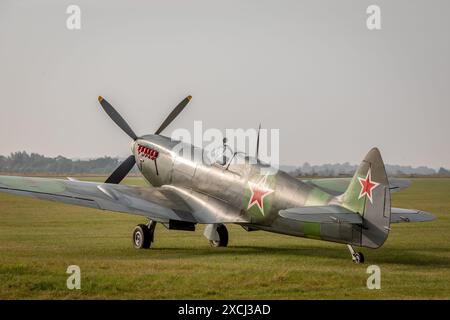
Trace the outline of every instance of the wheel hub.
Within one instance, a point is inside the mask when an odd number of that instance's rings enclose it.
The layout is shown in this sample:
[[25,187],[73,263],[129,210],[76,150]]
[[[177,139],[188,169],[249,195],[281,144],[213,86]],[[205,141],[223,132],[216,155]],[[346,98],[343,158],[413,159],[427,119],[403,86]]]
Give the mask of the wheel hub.
[[141,243],[142,239],[142,236],[140,232],[136,232],[134,238],[134,239],[136,246],[138,246],[139,247]]

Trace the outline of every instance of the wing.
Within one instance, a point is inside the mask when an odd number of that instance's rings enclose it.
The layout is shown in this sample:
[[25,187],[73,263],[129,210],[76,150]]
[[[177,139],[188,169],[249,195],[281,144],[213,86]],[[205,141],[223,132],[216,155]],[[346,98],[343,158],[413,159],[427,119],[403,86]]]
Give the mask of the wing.
[[305,207],[291,208],[279,211],[279,215],[285,218],[298,221],[305,222],[328,223],[339,223],[362,224],[362,217],[358,214],[351,211],[343,207],[335,205],[329,205],[327,206],[311,206]]
[[[330,194],[335,195],[339,195],[343,193],[347,190],[349,184],[352,178],[325,178],[321,179],[312,179],[300,180],[306,183],[318,188]],[[411,181],[407,179],[391,178],[389,179],[390,189],[391,192],[397,192],[407,188],[411,185]]]
[[211,197],[205,194],[199,193],[192,190],[170,185],[166,185],[159,188],[170,197],[178,199],[187,204],[191,210],[193,216],[196,221],[203,224],[224,223],[250,223],[250,221],[240,210],[229,205],[225,202],[216,198]]
[[410,222],[423,222],[435,220],[435,217],[430,213],[418,210],[411,209],[395,208],[391,208],[391,223]]
[[238,214],[225,204],[215,200],[203,198],[197,204],[192,200],[186,201],[180,191],[169,188],[141,187],[68,180],[24,177],[0,176],[0,191],[21,196],[28,196],[36,198],[92,208],[132,214],[145,216],[160,222],[167,222],[174,220],[196,223],[242,222]]

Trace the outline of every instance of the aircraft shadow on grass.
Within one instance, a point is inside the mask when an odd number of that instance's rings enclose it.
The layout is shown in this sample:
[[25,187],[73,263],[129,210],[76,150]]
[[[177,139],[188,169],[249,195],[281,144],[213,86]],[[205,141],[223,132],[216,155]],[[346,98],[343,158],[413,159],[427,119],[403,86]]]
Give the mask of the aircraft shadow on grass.
[[[188,259],[198,257],[206,257],[210,256],[214,257],[241,256],[248,257],[252,255],[265,255],[273,257],[287,257],[285,256],[297,257],[300,261],[303,257],[311,258],[328,259],[347,260],[349,255],[332,247],[327,248],[321,247],[286,247],[282,248],[256,246],[230,246],[225,250],[217,250],[193,248],[153,248],[153,251],[158,253],[158,259],[170,259],[174,258],[183,259]],[[437,268],[450,268],[450,259],[442,256],[432,255],[423,253],[422,251],[445,254],[443,248],[427,248],[423,250],[414,249],[384,248],[382,254],[373,254],[371,260],[366,263],[367,265],[374,264],[391,264],[417,266],[417,267],[426,266],[431,266]],[[150,257],[144,254],[143,259],[147,259]]]

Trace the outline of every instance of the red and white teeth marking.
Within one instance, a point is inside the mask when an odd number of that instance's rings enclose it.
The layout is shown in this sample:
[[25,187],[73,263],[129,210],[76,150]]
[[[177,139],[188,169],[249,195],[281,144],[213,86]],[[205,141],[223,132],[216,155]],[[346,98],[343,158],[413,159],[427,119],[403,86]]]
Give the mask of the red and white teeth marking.
[[151,160],[155,160],[158,158],[159,154],[160,153],[156,150],[152,148],[144,146],[139,144],[137,150],[139,155],[147,158]]

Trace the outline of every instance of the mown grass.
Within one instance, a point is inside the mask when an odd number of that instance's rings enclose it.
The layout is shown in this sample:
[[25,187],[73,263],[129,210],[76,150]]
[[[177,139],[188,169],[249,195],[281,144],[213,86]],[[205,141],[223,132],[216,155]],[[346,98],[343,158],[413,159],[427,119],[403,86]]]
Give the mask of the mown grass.
[[[134,250],[131,245],[131,231],[136,224],[144,222],[142,218],[123,214],[111,213],[8,195],[0,194],[0,299],[103,299],[107,298],[154,299],[217,299],[221,298],[244,299],[350,299],[423,299],[450,298],[450,179],[417,179],[409,189],[393,195],[393,206],[427,210],[436,214],[438,220],[428,223],[394,224],[389,238],[383,247],[377,250],[363,249],[367,262],[363,265],[353,264],[344,245],[286,236],[257,231],[248,233],[238,226],[229,226],[230,238],[229,248],[211,248],[202,234],[203,226],[195,232],[169,231],[158,224],[156,231],[156,241],[151,250]],[[381,290],[366,289],[366,267],[374,263],[382,269]],[[74,264],[81,267],[81,290],[66,289],[67,267]],[[139,178],[130,178],[126,182],[132,184],[144,184]]]

